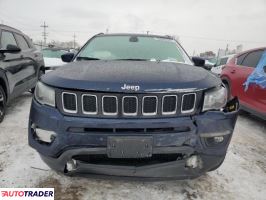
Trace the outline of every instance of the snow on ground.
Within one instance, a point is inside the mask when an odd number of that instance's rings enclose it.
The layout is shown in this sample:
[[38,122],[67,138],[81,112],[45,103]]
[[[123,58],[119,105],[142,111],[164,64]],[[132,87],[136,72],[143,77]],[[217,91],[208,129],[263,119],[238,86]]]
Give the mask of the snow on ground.
[[7,111],[7,115],[4,121],[0,126],[0,187],[54,187],[55,191],[56,199],[73,199],[77,200],[86,199],[155,199],[238,199],[266,199],[266,123],[247,114],[239,116],[232,141],[229,147],[227,156],[222,166],[217,170],[194,180],[153,182],[147,181],[114,180],[76,177],[67,177],[50,170],[40,159],[37,152],[30,148],[27,143],[27,127],[29,111],[32,96],[28,93],[24,93],[21,97],[17,98],[9,107]]

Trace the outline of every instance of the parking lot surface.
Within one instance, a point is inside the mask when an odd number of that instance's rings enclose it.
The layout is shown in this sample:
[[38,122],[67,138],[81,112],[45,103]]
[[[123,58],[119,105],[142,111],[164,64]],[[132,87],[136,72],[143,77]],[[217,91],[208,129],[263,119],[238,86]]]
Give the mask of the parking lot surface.
[[170,199],[255,199],[266,199],[266,122],[247,114],[239,115],[233,137],[225,160],[222,166],[217,170],[209,173],[197,179],[180,181],[161,181],[153,182],[149,181],[117,180],[78,177],[67,177],[50,170],[40,159],[38,153],[28,146],[27,135],[28,118],[32,95],[28,93],[24,94],[11,103],[8,108],[6,118],[0,125],[0,187],[54,187],[56,199],[73,199],[77,200],[86,199]]

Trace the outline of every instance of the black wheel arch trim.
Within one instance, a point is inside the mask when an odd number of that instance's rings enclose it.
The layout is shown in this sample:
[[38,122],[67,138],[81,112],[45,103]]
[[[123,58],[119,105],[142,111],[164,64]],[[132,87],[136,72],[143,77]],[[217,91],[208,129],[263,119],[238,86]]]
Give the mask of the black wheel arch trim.
[[222,82],[225,83],[226,81],[226,85],[227,83],[230,87],[231,85],[231,80],[230,82],[229,78],[225,77],[221,77]]
[[231,96],[232,94],[231,82],[229,78],[225,77],[221,77],[222,83],[228,86],[228,88],[226,88],[230,91],[228,91],[230,94]]
[[10,93],[9,86],[5,71],[2,69],[0,69],[0,86],[1,84],[6,94],[6,98],[7,102],[9,101]]

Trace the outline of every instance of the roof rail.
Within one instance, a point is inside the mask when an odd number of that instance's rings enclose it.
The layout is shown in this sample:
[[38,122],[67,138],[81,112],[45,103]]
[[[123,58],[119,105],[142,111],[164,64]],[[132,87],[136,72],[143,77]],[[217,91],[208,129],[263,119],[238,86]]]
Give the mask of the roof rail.
[[1,27],[3,27],[14,30],[15,31],[22,33],[23,32],[19,30],[10,26],[4,24],[0,24]]

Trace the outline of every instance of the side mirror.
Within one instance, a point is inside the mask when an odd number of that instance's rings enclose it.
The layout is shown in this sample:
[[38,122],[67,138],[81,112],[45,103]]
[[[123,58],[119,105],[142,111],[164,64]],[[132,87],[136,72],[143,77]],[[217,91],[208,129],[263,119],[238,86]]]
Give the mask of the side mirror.
[[192,61],[194,62],[195,66],[204,67],[205,63],[205,60],[199,57],[192,57]]
[[17,46],[16,45],[8,44],[6,48],[7,49],[0,49],[0,53],[17,53],[21,51],[21,49]]
[[63,62],[67,62],[67,63],[71,62],[75,55],[74,53],[67,53],[62,55],[61,54],[61,58]]

